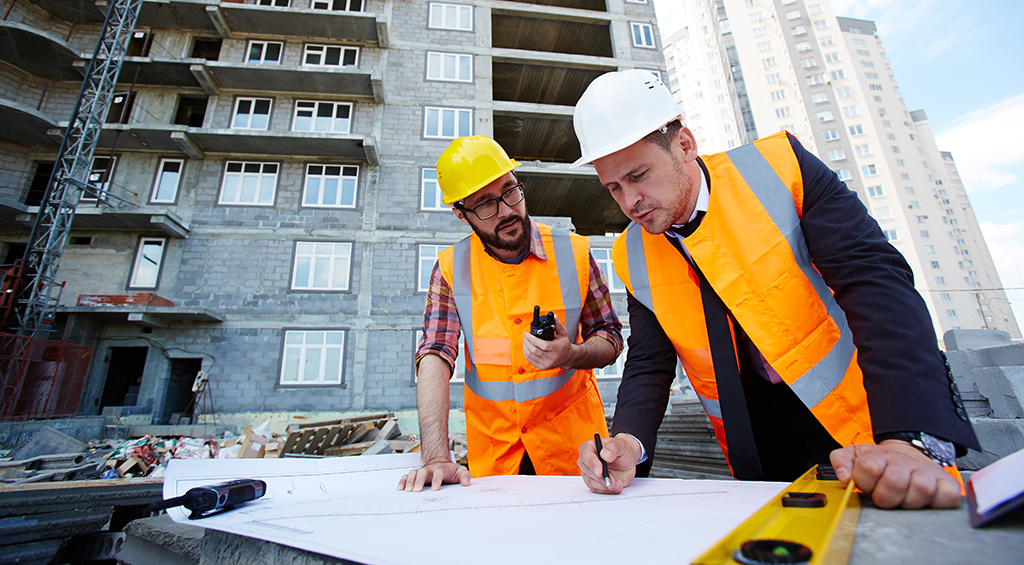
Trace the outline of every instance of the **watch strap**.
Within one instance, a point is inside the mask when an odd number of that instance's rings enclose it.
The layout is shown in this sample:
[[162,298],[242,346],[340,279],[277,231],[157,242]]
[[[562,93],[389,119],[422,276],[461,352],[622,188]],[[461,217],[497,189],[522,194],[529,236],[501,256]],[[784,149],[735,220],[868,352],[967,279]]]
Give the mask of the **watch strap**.
[[955,465],[955,446],[950,442],[941,439],[924,432],[912,432],[903,431],[879,434],[874,437],[877,444],[890,438],[909,442],[929,458],[942,466],[947,467]]

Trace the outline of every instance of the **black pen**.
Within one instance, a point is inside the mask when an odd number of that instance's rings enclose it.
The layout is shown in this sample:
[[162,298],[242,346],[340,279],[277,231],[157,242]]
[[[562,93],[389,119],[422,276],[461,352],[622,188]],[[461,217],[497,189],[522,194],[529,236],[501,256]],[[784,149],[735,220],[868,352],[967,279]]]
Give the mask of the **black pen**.
[[610,488],[610,480],[607,462],[602,458],[600,454],[602,449],[602,444],[601,439],[599,433],[595,433],[594,436],[598,458],[601,460],[603,477],[606,488]]

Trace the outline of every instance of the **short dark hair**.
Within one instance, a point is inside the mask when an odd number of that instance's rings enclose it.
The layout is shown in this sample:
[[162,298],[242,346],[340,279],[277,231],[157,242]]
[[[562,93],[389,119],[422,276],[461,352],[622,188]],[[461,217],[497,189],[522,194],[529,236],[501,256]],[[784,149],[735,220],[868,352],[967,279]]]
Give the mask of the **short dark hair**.
[[663,127],[648,134],[642,139],[647,142],[657,145],[667,152],[670,150],[671,144],[677,132],[683,127],[680,121],[677,119],[668,123]]

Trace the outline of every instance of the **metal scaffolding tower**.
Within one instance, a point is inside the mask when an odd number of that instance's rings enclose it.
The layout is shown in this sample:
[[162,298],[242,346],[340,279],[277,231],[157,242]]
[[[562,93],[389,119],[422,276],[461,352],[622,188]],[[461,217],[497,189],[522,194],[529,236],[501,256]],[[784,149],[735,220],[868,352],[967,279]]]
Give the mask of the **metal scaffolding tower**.
[[88,184],[93,156],[124,58],[143,0],[116,0],[109,5],[105,23],[93,57],[89,65],[39,211],[31,232],[23,263],[23,299],[19,300],[15,312],[19,335],[47,338],[52,326],[58,299],[53,296],[56,273],[70,232],[75,211],[83,191],[101,200],[104,196]]

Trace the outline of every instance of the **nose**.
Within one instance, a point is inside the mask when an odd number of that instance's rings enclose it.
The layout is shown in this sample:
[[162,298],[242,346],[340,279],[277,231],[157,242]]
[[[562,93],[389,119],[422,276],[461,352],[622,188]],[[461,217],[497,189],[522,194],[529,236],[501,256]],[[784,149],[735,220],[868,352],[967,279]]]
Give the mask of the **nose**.
[[640,192],[627,185],[620,186],[620,188],[622,195],[622,204],[624,211],[636,208],[643,200],[643,198]]
[[497,200],[498,207],[497,218],[501,219],[513,214],[513,207],[509,205],[502,198]]

